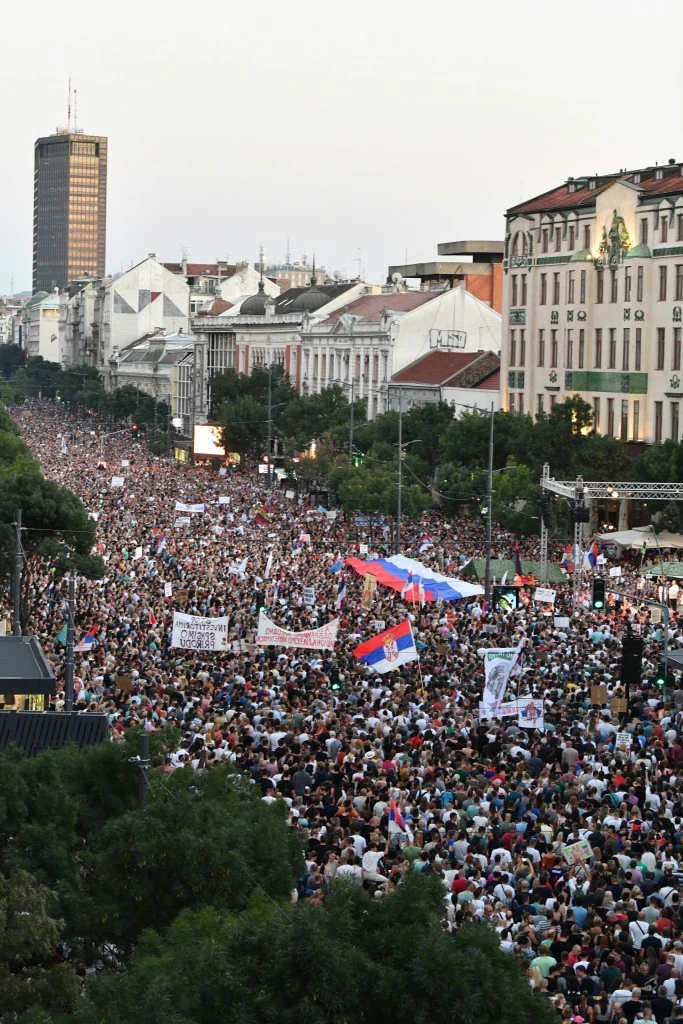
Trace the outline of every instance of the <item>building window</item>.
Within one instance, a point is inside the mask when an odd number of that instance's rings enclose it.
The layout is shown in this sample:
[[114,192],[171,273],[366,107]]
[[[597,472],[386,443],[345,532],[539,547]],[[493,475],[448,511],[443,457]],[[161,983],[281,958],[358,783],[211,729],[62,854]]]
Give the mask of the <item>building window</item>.
[[511,306],[516,307],[518,303],[518,290],[517,275],[512,275],[511,282]]
[[551,335],[550,368],[557,368],[558,352],[557,329],[551,329]]
[[555,228],[555,252],[559,253],[561,250],[561,239],[562,231],[560,227]]
[[553,411],[551,410],[555,407],[557,400],[557,395],[553,393],[549,396],[550,398],[550,410]]
[[661,243],[667,242],[668,236],[668,226],[667,217],[663,214],[660,221],[660,239]]
[[647,218],[642,218],[640,222],[640,245],[647,245],[648,241],[648,222]]
[[574,304],[575,276],[575,271],[567,271],[567,304]]
[[670,434],[671,440],[678,442],[679,438],[679,402],[672,402],[670,409],[671,432]]
[[630,303],[631,301],[632,281],[630,267],[625,267],[624,272],[624,303]]
[[600,430],[600,423],[601,401],[600,397],[595,396],[593,399],[593,430],[598,434]]
[[676,327],[673,331],[673,347],[672,370],[677,371],[681,370],[681,327]]
[[573,369],[573,329],[567,329],[566,336],[566,369]]
[[663,403],[657,400],[654,404],[654,443],[661,443],[662,439],[662,429],[663,407]]
[[666,301],[667,295],[667,266],[659,266],[659,301]]
[[663,370],[665,363],[665,328],[657,328],[657,359],[656,370]]
[[615,369],[616,365],[616,328],[609,328],[609,341],[608,364],[608,369]]
[[520,329],[519,348],[519,361],[518,366],[525,366],[526,346],[526,333],[524,329]]
[[628,400],[622,400],[621,405],[620,434],[620,439],[624,441],[628,440],[628,427],[629,405]]
[[544,412],[544,394],[537,394],[537,415],[542,416]]
[[515,414],[515,393],[511,392],[509,395],[509,412]]
[[644,273],[644,269],[643,266],[639,266],[637,270],[637,288],[636,301],[641,302],[643,301]]
[[547,253],[548,251],[549,238],[548,235],[548,229],[542,229],[541,247],[542,253]]
[[630,328],[624,328],[623,333],[622,362],[622,371],[629,371],[629,364],[630,332]]
[[579,333],[578,364],[579,369],[584,369],[585,353],[585,330],[580,328]]
[[610,302],[615,304],[618,300],[618,281],[617,274],[616,270],[611,270],[610,273],[611,277],[610,286]]
[[544,329],[539,329],[538,340],[538,367],[544,367],[545,363],[545,333]]
[[524,397],[523,393],[518,393],[518,412],[521,416],[524,411]]
[[584,225],[583,232],[583,248],[589,250],[591,245],[591,232],[590,225]]
[[607,432],[608,436],[614,436],[614,398],[607,398]]
[[509,350],[510,354],[509,361],[509,365],[513,368],[516,364],[516,331],[511,329],[510,334],[510,341]]
[[560,301],[560,275],[558,271],[553,274],[553,305],[558,305]]
[[575,247],[575,234],[576,230],[574,225],[569,227],[569,252],[574,251]]
[[595,330],[595,368],[600,370],[602,363],[602,329],[599,328]]
[[683,301],[683,264],[677,264],[675,268],[675,301]]
[[598,304],[602,304],[604,300],[604,273],[601,271],[599,271],[597,277],[596,302]]
[[543,272],[540,276],[540,305],[544,305],[547,304],[547,274]]
[[635,442],[640,439],[640,425],[639,421],[640,417],[640,400],[634,400],[633,407],[633,431],[632,438]]
[[580,304],[585,304],[586,300],[586,289],[587,275],[585,270],[581,270],[580,275]]
[[679,213],[677,216],[677,241],[683,241],[683,214]]
[[635,333],[635,342],[634,365],[635,371],[641,371],[642,340],[642,328],[636,328]]
[[523,274],[525,275],[521,275],[521,297],[520,306],[526,306],[527,302],[527,275]]

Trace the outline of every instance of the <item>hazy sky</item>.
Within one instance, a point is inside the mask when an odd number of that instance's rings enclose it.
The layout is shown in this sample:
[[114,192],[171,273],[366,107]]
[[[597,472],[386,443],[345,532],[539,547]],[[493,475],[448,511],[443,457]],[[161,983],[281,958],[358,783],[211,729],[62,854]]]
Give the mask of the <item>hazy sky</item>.
[[683,0],[659,0],[650,8],[634,0],[487,0],[421,0],[374,0],[189,3],[185,0],[123,0],[102,4],[73,0],[15,3],[3,26],[8,33],[0,65],[4,118],[0,221],[0,293],[31,287],[33,142],[65,121],[68,75],[79,92],[79,127],[110,138],[107,269],[113,273],[154,251],[160,259],[178,260],[184,245],[193,261],[213,261],[217,256],[255,260],[261,243],[270,259],[284,259],[288,237],[293,259],[312,253],[329,268],[355,274],[360,247],[367,280],[383,280],[387,264],[435,257],[437,242],[467,238],[502,238],[504,209],[573,176],[683,158],[683,63],[678,57],[683,26]]

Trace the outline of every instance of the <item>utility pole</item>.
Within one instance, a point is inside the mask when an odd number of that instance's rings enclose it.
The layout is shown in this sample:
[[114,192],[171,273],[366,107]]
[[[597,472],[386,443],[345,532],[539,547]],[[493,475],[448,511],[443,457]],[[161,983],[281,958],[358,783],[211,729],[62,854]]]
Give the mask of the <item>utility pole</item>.
[[402,490],[402,460],[403,456],[402,435],[402,398],[400,389],[399,388],[398,399],[398,410],[399,414],[398,427],[398,471],[397,492],[395,553],[400,555],[401,537],[401,512]]
[[157,427],[158,405],[158,397],[155,388],[154,399],[154,424],[153,443],[156,444],[157,436]]
[[268,401],[267,405],[268,413],[268,430],[267,453],[267,487],[270,489],[272,485],[271,470],[271,462],[272,426],[271,422],[272,404],[272,363],[269,361],[268,370]]
[[22,515],[22,511],[20,508],[16,513],[15,556],[14,574],[13,585],[13,611],[12,634],[16,636],[22,636],[21,619],[21,591],[22,569],[22,547],[21,543]]
[[167,431],[167,455],[171,457],[171,439],[172,417],[172,397],[169,393],[168,400]]
[[350,419],[349,438],[349,464],[353,465],[354,441],[354,382],[352,378],[350,383],[351,393]]
[[192,385],[191,416],[191,434],[190,443],[191,463],[194,464],[194,433],[196,414],[196,383],[197,361],[197,349],[195,344],[193,352]]
[[149,779],[148,775],[150,762],[150,745],[149,734],[144,730],[140,736],[138,765],[139,769],[139,799],[140,807],[145,808],[149,793]]
[[65,670],[65,712],[69,713],[73,711],[74,687],[74,642],[75,590],[75,577],[71,574],[68,579],[67,626],[66,663]]
[[487,504],[486,517],[486,553],[485,576],[485,599],[489,607],[491,602],[491,558],[492,536],[492,513],[493,491],[493,469],[494,447],[494,406],[492,402],[490,416],[489,448],[488,455]]

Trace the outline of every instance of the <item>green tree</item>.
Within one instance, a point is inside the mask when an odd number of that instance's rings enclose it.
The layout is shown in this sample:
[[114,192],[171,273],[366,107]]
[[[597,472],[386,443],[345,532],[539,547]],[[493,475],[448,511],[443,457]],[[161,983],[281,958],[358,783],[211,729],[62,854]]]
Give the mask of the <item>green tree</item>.
[[243,457],[260,454],[264,449],[264,444],[267,437],[268,420],[266,407],[261,405],[252,397],[248,395],[223,403],[217,410],[216,419],[221,431],[221,442],[226,451],[236,451]]
[[452,936],[441,925],[443,889],[438,882],[413,875],[390,897],[377,902],[362,890],[335,884],[323,905],[274,905],[257,896],[239,916],[208,909],[181,914],[164,936],[146,931],[136,949],[130,973],[123,977],[109,977],[91,986],[75,1020],[81,1024],[94,1024],[105,1017],[109,1024],[143,1020],[150,1024],[220,1024],[229,1006],[231,1018],[246,1024],[370,1024],[390,1020],[396,1024],[427,1024],[435,1019],[450,1024],[466,1024],[474,1019],[481,1024],[554,1024],[557,1015],[548,1001],[533,993],[517,959],[501,952],[497,934],[485,925],[471,925]]

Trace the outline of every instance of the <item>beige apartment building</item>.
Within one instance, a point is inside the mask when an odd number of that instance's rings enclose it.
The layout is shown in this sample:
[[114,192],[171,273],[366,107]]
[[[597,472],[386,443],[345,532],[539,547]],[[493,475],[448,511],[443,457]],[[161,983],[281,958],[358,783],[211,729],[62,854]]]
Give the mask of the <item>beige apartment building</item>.
[[681,164],[671,160],[666,165],[570,179],[546,193],[508,209],[504,261],[501,407],[514,413],[548,413],[555,403],[577,394],[592,406],[596,431],[623,439],[659,443],[669,438],[680,440],[683,393],[681,338],[683,299],[683,178]]

